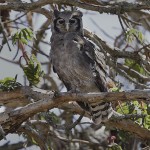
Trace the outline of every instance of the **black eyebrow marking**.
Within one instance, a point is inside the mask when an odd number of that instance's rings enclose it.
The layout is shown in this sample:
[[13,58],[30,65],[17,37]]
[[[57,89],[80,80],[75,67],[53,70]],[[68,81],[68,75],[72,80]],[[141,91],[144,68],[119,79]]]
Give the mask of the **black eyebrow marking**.
[[54,20],[54,27],[55,31],[60,32],[60,31],[56,26],[57,21],[60,19],[63,19],[59,17],[55,19]]

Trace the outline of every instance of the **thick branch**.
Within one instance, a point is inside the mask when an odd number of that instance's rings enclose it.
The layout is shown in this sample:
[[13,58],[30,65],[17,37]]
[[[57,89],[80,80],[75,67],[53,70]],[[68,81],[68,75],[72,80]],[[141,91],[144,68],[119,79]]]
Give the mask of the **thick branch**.
[[[71,101],[77,101],[81,100],[86,102],[87,100],[92,103],[102,101],[109,102],[118,101],[131,101],[137,99],[135,100],[142,101],[149,101],[150,97],[150,90],[135,90],[123,92],[110,92],[86,93],[68,93],[66,92],[62,93],[58,93],[56,97],[53,97],[54,93],[50,91],[43,90],[36,88],[32,89],[32,91],[30,87],[21,87],[23,88],[10,92],[0,92],[0,103],[1,105],[10,106],[15,106],[13,103],[17,104],[16,107],[18,107],[18,106],[17,102],[20,100],[21,103],[24,104],[24,105],[29,103],[30,101],[26,98],[28,97],[32,98],[36,101],[43,99],[50,100],[55,100],[56,102],[57,98],[61,102],[60,106],[63,102],[64,103]],[[58,107],[57,103],[56,104]]]
[[[0,102],[1,104],[5,103],[5,100],[8,99],[12,101],[12,102],[19,99],[27,99],[27,97],[31,97],[35,100],[37,100],[37,102],[31,103],[21,108],[14,110],[10,112],[1,113],[0,116],[0,123],[4,130],[6,134],[13,132],[15,132],[20,125],[30,117],[37,113],[46,111],[49,109],[56,108],[54,107],[59,108],[71,101],[79,101],[79,100],[92,102],[107,101],[114,101],[118,100],[123,101],[136,100],[134,99],[141,101],[141,100],[145,101],[149,101],[150,95],[150,90],[143,91],[141,90],[124,92],[96,93],[62,93],[56,95],[54,92],[37,89],[36,88],[36,92],[29,87],[23,87],[22,89],[11,92],[1,92],[0,95]],[[143,128],[131,121],[126,121],[122,120],[124,121],[109,121],[107,124],[127,131],[136,133],[136,134],[144,139],[150,139],[150,135],[149,131]],[[78,109],[77,113],[82,113],[82,110]],[[76,112],[76,109],[72,110],[72,111]],[[66,104],[65,109],[67,106]]]
[[112,56],[114,57],[112,58],[124,58],[135,59],[133,60],[140,62],[138,61],[142,61],[142,57],[141,59],[139,55],[137,55],[137,52],[122,51],[121,49],[114,47],[116,48],[113,48],[107,43],[103,40],[101,39],[103,38],[99,38],[96,34],[94,34],[85,29],[84,30],[85,36],[87,37],[95,43],[100,47],[102,47],[102,49],[101,50],[108,53]]
[[16,90],[12,92],[0,92],[0,105],[5,105],[3,106],[14,108],[24,106],[30,103],[31,101],[25,97],[25,96],[22,91],[23,90]]
[[89,10],[101,12],[99,13],[108,13],[115,14],[133,11],[138,11],[142,9],[146,9],[148,10],[150,9],[149,5],[150,5],[148,1],[146,4],[134,3],[136,4],[126,2],[122,2],[116,3],[105,5],[94,5],[86,3],[81,2],[77,0],[71,1],[73,0],[38,0],[40,1],[29,3],[15,2],[9,3],[4,3],[0,5],[0,10],[7,10],[5,9],[20,11],[25,11],[23,10],[30,11],[46,5],[49,4],[62,4],[74,6]]

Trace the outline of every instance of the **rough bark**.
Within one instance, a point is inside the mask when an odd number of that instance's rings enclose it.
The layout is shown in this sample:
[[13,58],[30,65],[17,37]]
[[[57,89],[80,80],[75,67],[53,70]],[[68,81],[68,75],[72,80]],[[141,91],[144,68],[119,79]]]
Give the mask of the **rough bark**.
[[[144,90],[146,91],[139,90],[123,92],[116,92],[94,93],[57,93],[57,94],[51,91],[49,91],[38,89],[32,89],[29,87],[22,87],[22,88],[14,91],[8,92],[0,92],[0,104],[4,104],[6,106],[18,106],[17,104],[19,99],[25,102],[21,102],[22,106],[23,104],[26,106],[6,112],[0,114],[0,123],[6,135],[6,134],[16,132],[20,125],[30,117],[37,113],[47,111],[48,109],[57,108],[67,108],[76,113],[81,114],[82,110],[78,107],[68,103],[68,102],[75,101],[81,101],[79,100],[92,102],[107,101],[130,101],[134,100],[143,101],[149,102],[150,94],[150,90]],[[122,120],[115,118],[117,119],[110,120],[110,121],[106,123],[106,125],[114,127],[128,131],[135,134],[143,139],[147,140],[150,139],[150,131],[142,127],[130,120]],[[35,99],[33,103],[29,103],[29,98]],[[86,112],[84,116],[89,116]]]
[[50,4],[57,4],[61,5],[62,4],[67,5],[74,6],[89,10],[96,11],[102,13],[108,13],[115,14],[134,11],[138,11],[144,9],[150,10],[150,2],[136,3],[135,4],[126,2],[110,3],[101,3],[96,5],[92,5],[88,3],[82,2],[77,0],[71,1],[73,0],[38,0],[40,1],[29,3],[18,2],[14,2],[8,3],[0,4],[0,10],[8,10],[25,11],[30,11],[35,10],[39,7],[41,7]]

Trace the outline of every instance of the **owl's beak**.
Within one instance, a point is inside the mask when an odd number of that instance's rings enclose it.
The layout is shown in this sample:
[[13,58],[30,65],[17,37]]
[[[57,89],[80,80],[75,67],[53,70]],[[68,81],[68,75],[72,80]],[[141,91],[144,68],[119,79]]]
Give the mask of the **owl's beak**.
[[66,29],[68,32],[69,28],[69,23],[66,23]]

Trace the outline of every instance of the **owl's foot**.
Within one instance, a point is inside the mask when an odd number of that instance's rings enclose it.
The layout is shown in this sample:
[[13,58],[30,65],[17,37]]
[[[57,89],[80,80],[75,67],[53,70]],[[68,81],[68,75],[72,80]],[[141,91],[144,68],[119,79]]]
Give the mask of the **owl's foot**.
[[61,95],[60,92],[56,91],[52,91],[54,92],[54,97],[57,97]]

